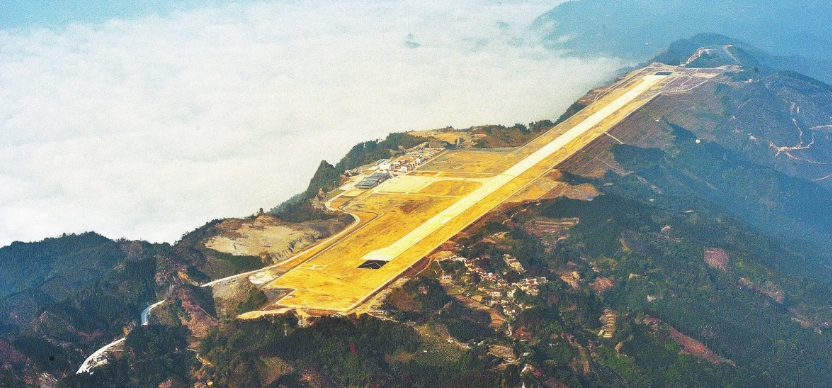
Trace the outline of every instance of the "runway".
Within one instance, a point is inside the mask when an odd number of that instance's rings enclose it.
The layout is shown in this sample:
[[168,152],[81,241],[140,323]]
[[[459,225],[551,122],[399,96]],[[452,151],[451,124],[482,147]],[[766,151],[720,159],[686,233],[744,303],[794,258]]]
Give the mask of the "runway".
[[464,197],[394,243],[384,248],[370,252],[364,256],[361,260],[374,260],[389,261],[402,254],[406,250],[432,233],[440,227],[461,214],[517,177],[556,152],[572,141],[633,100],[666,76],[651,75],[645,77],[641,83],[556,139],[508,169],[503,173],[489,180],[478,189]]
[[[564,123],[520,150],[525,156],[502,172],[491,177],[478,178],[461,192],[443,196],[420,195],[448,182],[440,176],[433,178],[413,177],[409,182],[387,183],[391,190],[385,193],[382,187],[350,200],[347,208],[378,212],[379,216],[367,225],[300,263],[265,287],[272,289],[289,289],[290,293],[273,304],[274,308],[299,308],[312,310],[345,312],[353,309],[417,264],[424,257],[469,225],[501,204],[550,169],[570,156],[658,94],[655,87],[669,76],[642,73],[625,78],[608,96],[585,108],[585,112]],[[368,269],[358,267],[369,260],[382,264]],[[463,167],[454,171],[464,171]]]

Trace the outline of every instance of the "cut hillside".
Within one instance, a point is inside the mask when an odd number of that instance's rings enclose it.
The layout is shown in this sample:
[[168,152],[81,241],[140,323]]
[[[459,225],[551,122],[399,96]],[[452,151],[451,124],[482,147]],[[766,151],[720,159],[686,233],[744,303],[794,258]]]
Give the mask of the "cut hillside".
[[[592,141],[561,162],[540,163],[492,204],[476,201],[482,213],[469,213],[462,226],[429,242],[432,247],[406,258],[407,271],[385,273],[403,262],[400,256],[358,264],[353,261],[399,240],[409,226],[420,225],[527,155],[519,145],[554,142],[562,129],[602,110],[589,102],[618,99],[635,80],[624,76],[614,85],[593,90],[563,114],[568,124],[546,133],[549,124],[475,127],[464,132],[449,129],[397,135],[359,144],[338,164],[321,163],[306,192],[269,213],[238,219],[215,220],[187,234],[173,246],[110,240],[90,233],[0,249],[0,267],[13,282],[0,302],[0,386],[237,387],[343,386],[472,387],[829,387],[832,365],[832,199],[829,187],[831,87],[811,78],[766,67],[762,52],[713,35],[682,42],[665,51],[665,60],[685,63],[685,67],[649,66],[636,72],[663,82],[656,92],[625,109],[611,109],[616,117],[593,129]],[[442,146],[419,167],[368,190],[337,187],[382,160],[426,147]],[[79,364],[101,346],[124,336],[124,340],[93,373],[74,374]],[[324,303],[355,294],[372,301],[355,310],[329,311]],[[354,230],[314,245],[327,236],[335,235],[355,219],[329,206],[357,213]],[[346,273],[367,276],[368,291]],[[272,281],[296,271],[298,283]],[[564,8],[591,5],[601,1],[564,2]],[[139,313],[156,301],[145,323]],[[19,261],[34,268],[30,273],[13,265]],[[303,249],[295,261],[284,260]]]
[[245,219],[226,219],[215,226],[219,234],[205,240],[204,246],[212,250],[237,256],[259,257],[266,264],[275,264],[301,250],[320,239],[331,235],[346,226],[337,219],[297,224],[284,222],[273,216],[266,214],[262,214],[253,218]]

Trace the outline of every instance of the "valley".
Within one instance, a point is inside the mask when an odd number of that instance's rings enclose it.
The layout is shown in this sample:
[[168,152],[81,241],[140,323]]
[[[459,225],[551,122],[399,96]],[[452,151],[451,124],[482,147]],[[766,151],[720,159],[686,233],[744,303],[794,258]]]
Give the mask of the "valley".
[[729,46],[696,47],[687,60],[675,60],[681,51],[662,54],[681,66],[653,62],[581,97],[555,122],[436,129],[390,135],[385,139],[359,143],[335,166],[323,160],[305,192],[273,209],[242,218],[214,220],[186,234],[174,245],[110,240],[92,233],[3,248],[0,255],[48,264],[27,275],[15,261],[0,262],[19,277],[8,284],[0,304],[0,385],[67,387],[100,386],[288,387],[404,386],[483,387],[824,386],[830,373],[832,274],[828,247],[832,200],[829,196],[829,139],[832,87],[793,73],[758,73],[738,63],[747,59]]

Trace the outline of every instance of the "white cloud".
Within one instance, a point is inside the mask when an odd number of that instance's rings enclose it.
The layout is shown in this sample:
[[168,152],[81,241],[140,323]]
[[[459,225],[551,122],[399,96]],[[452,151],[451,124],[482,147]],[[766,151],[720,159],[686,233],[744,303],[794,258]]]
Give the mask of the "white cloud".
[[66,232],[98,231],[108,236],[171,242],[210,219],[250,214],[260,207],[269,208],[303,189],[321,158],[336,162],[356,142],[385,136],[387,132],[492,123],[514,124],[555,117],[586,90],[610,77],[623,63],[615,58],[571,59],[537,45],[525,28],[535,17],[557,4],[531,1],[498,2],[469,0],[460,2],[395,0],[391,1],[288,2],[233,5],[92,25],[70,25],[58,30],[0,31],[0,246],[15,240],[32,241]]

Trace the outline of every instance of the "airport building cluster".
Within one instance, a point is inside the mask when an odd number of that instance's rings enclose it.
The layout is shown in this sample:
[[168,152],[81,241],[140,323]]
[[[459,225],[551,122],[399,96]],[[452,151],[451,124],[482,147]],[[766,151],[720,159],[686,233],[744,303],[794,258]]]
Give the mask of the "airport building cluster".
[[370,189],[378,185],[384,181],[390,178],[390,174],[387,172],[375,172],[369,176],[364,178],[356,184],[356,187],[360,189]]
[[443,149],[422,148],[407,153],[405,156],[394,159],[383,159],[376,161],[372,168],[375,172],[359,181],[355,186],[359,189],[370,189],[377,186],[389,178],[404,174],[411,172],[418,166],[441,151]]

